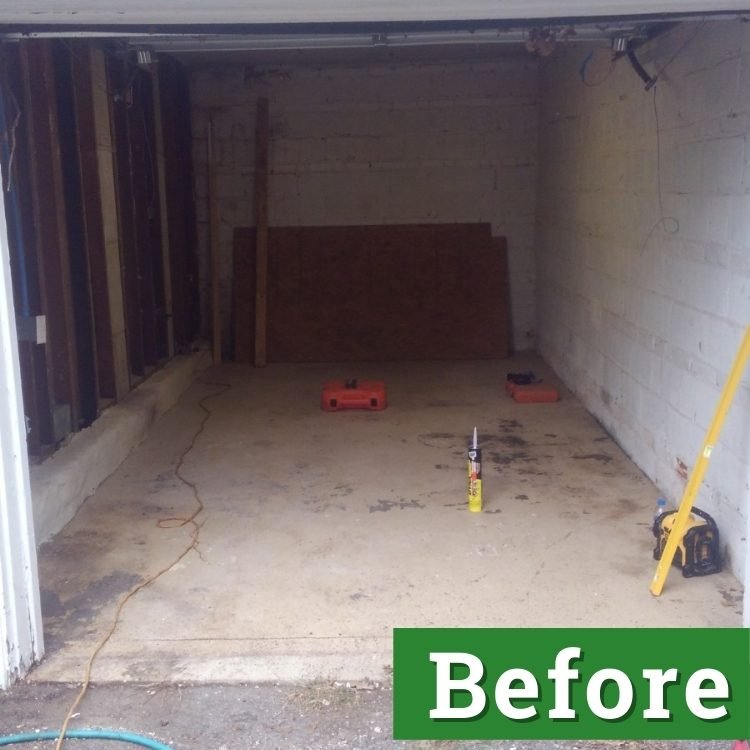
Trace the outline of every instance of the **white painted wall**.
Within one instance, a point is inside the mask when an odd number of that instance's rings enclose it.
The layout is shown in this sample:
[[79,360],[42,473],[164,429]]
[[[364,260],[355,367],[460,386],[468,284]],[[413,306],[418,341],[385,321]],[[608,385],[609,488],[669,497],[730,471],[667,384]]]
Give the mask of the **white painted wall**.
[[[543,355],[671,501],[678,501],[685,485],[676,468],[678,460],[692,467],[750,313],[750,26],[736,23],[682,26],[652,42],[639,56],[652,73],[671,61],[655,89],[660,125],[661,175],[664,215],[680,222],[676,233],[673,219],[660,226],[658,155],[653,91],[649,93],[624,59],[599,86],[583,86],[578,73],[587,51],[573,48],[548,60],[543,68],[541,90],[537,257],[538,343]],[[728,565],[740,580],[744,579],[750,473],[750,373],[746,374],[696,504],[715,515],[728,548]],[[600,50],[587,68],[590,83],[608,74],[607,52]]]
[[4,206],[0,196],[0,689],[4,689],[15,679],[22,676],[44,654],[34,531],[31,507],[25,427],[22,399],[15,318]]
[[271,226],[491,222],[493,234],[508,236],[515,347],[522,349],[533,345],[534,313],[533,228],[534,224],[537,133],[537,63],[527,57],[475,63],[388,65],[362,67],[280,68],[263,73],[240,67],[195,71],[192,80],[196,169],[203,308],[205,314],[207,272],[206,135],[209,112],[213,115],[219,164],[218,191],[220,196],[223,312],[225,338],[230,328],[232,228],[254,224],[253,185],[255,100],[261,95],[270,99],[271,144],[270,219]]

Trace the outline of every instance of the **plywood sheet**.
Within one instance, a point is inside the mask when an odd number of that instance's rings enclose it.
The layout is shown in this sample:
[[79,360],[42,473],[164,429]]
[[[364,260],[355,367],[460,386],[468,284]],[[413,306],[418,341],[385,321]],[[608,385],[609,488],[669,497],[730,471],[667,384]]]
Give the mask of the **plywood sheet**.
[[[272,362],[365,361],[498,358],[508,355],[508,289],[504,238],[492,238],[488,224],[452,224],[446,225],[357,226],[345,227],[278,227],[269,229],[268,266],[268,360]],[[254,229],[244,227],[235,231],[234,358],[250,362],[253,345]]]

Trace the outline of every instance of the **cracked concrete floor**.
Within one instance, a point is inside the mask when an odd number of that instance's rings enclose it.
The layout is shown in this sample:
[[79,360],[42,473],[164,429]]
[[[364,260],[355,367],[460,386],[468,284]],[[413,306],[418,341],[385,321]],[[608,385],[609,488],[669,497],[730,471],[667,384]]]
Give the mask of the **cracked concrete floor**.
[[[529,367],[546,374],[539,359],[519,357],[499,362],[270,366],[262,370],[230,364],[204,374],[204,380],[231,384],[231,390],[207,402],[213,415],[185,461],[183,473],[198,486],[204,504],[199,550],[129,602],[116,633],[95,664],[94,681],[209,682],[386,678],[390,667],[391,629],[395,626],[740,626],[741,587],[729,574],[687,580],[672,572],[664,596],[654,600],[647,589],[654,568],[650,522],[658,492],[567,390],[557,404],[518,405],[502,389],[505,372]],[[31,674],[38,681],[78,681],[88,655],[109,622],[120,595],[174,558],[189,540],[188,528],[158,528],[158,518],[189,514],[194,505],[190,490],[175,477],[174,468],[200,422],[199,398],[220,389],[197,382],[157,424],[148,437],[84,505],[73,522],[42,549],[40,562],[48,656]],[[331,377],[385,378],[391,406],[383,412],[323,413],[318,406],[321,383]],[[465,509],[465,451],[469,433],[476,424],[484,451],[485,512],[471,515]]]

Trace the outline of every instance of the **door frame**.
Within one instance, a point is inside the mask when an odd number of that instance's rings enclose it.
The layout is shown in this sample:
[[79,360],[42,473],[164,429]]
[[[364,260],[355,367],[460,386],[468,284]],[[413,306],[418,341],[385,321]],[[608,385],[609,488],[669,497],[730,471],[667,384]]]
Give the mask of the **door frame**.
[[5,191],[0,191],[0,689],[5,689],[16,679],[25,675],[29,668],[43,656],[44,652],[36,547],[30,486],[24,412],[9,253],[9,246],[5,213]]

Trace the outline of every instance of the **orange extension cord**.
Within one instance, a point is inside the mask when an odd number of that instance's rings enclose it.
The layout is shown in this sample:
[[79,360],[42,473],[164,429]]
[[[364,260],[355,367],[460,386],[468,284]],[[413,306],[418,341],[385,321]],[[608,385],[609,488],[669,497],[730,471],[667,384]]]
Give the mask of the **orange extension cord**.
[[198,439],[204,431],[212,413],[206,405],[207,401],[222,395],[232,388],[230,384],[215,382],[199,382],[203,385],[219,387],[221,390],[203,397],[198,404],[204,413],[199,424],[188,445],[180,455],[175,468],[175,475],[182,483],[191,489],[195,503],[195,509],[189,516],[164,518],[157,521],[158,528],[181,528],[187,526],[191,527],[189,544],[169,564],[136,585],[120,600],[110,626],[93,651],[87,663],[81,687],[64,720],[54,750],[62,748],[70,722],[89,688],[91,681],[92,670],[96,659],[115,633],[125,606],[135,595],[152,584],[162,576],[171,570],[192,551],[198,551],[198,547],[202,523],[197,520],[205,508],[197,485],[181,473],[187,457],[194,448]]

